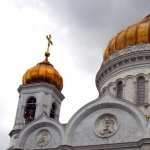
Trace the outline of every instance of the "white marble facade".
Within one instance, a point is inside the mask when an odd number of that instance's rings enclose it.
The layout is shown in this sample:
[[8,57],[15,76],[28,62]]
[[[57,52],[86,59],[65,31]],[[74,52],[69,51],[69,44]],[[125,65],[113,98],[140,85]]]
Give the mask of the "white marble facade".
[[[17,113],[14,127],[10,134],[11,140],[9,150],[18,149],[22,150],[49,149],[53,148],[60,149],[107,149],[119,149],[124,150],[128,149],[135,150],[149,150],[150,148],[150,92],[150,44],[145,44],[145,45],[139,46],[130,47],[125,50],[113,55],[107,62],[103,63],[96,77],[96,83],[99,94],[98,98],[92,101],[88,104],[84,106],[76,113],[75,113],[67,124],[61,124],[59,121],[59,115],[61,103],[64,97],[55,87],[49,84],[45,83],[22,86],[18,89],[20,94]],[[34,96],[36,99],[36,108],[34,120],[27,124],[25,123],[23,114],[26,103],[26,101],[30,96]],[[137,78],[140,76],[144,77],[144,102],[137,106]],[[56,117],[55,119],[49,116],[53,101],[57,104]],[[118,81],[122,81],[122,96],[118,98],[116,93],[117,91],[117,85]]]

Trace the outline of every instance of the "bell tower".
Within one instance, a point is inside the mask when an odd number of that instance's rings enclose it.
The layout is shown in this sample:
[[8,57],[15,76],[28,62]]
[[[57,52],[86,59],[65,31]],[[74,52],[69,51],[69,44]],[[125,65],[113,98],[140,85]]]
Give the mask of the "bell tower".
[[[47,128],[48,124],[54,128],[54,124],[59,124],[59,115],[60,111],[61,103],[64,98],[64,97],[61,92],[61,91],[63,87],[63,80],[61,76],[58,72],[48,60],[48,58],[50,54],[49,50],[51,45],[53,44],[51,40],[51,35],[46,36],[46,37],[48,41],[48,45],[47,50],[45,53],[45,60],[39,63],[35,66],[27,70],[23,76],[22,83],[22,85],[18,88],[19,96],[19,100],[18,105],[15,122],[14,126],[12,130],[9,135],[11,139],[10,144],[10,150],[15,149],[30,149],[39,148],[43,145],[45,144],[49,145],[48,140],[47,143],[44,140],[43,142],[38,139],[32,135],[30,135],[32,132],[38,136],[38,132],[42,132],[43,131],[44,133],[50,136],[49,130],[55,130],[53,129]],[[39,129],[42,128],[42,131]],[[57,141],[55,144],[57,145]]]

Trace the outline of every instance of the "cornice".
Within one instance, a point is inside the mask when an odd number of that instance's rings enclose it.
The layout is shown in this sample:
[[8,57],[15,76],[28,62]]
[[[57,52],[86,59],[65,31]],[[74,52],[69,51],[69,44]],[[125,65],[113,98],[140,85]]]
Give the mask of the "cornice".
[[116,56],[112,56],[107,62],[104,63],[103,61],[102,65],[99,70],[96,76],[96,85],[99,91],[104,83],[114,75],[115,75],[120,72],[131,68],[136,68],[141,66],[149,65],[150,67],[150,44],[144,44],[146,45],[141,45],[129,47],[128,49],[122,50],[117,54],[113,54]]
[[[137,148],[143,147],[141,146],[146,145],[150,147],[150,138],[144,138],[146,139],[142,139],[136,142],[128,142],[122,143],[106,144],[94,145],[80,146],[76,146],[62,145],[58,146],[60,147],[52,148],[46,148],[44,149],[43,147],[42,150],[109,150],[115,149],[122,150]],[[22,149],[16,148],[10,147],[12,148],[6,149],[9,150],[24,150]],[[36,150],[41,150],[41,149],[33,149]]]

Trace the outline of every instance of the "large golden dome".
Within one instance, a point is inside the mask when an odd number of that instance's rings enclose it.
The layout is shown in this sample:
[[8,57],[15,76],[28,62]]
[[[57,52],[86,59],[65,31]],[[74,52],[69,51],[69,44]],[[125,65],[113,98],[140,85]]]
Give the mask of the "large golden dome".
[[62,90],[63,86],[63,79],[59,73],[53,66],[50,62],[49,64],[48,57],[50,56],[49,49],[51,45],[53,45],[52,41],[51,40],[51,35],[50,35],[46,36],[46,37],[48,41],[48,45],[47,50],[45,53],[45,60],[39,63],[35,66],[27,70],[23,76],[22,80],[22,84],[24,85],[28,84],[44,82],[49,83],[55,86],[58,90]]
[[104,57],[104,61],[108,59],[112,54],[120,50],[129,46],[145,43],[150,43],[150,15],[149,15],[144,18],[144,19],[139,22],[128,27],[124,29],[111,39],[106,49],[105,48]]

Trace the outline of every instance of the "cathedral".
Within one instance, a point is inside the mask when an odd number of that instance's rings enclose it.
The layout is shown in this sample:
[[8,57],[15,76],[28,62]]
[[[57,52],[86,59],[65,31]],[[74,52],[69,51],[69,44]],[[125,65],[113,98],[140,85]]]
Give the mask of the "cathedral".
[[64,97],[61,91],[63,87],[63,79],[59,73],[49,61],[48,58],[50,54],[49,49],[52,44],[51,35],[47,36],[48,44],[47,50],[45,54],[45,60],[30,68],[24,73],[21,84],[18,89],[19,94],[19,98],[16,116],[13,129],[9,132],[10,140],[10,144],[7,150],[49,150],[54,149],[58,150],[62,149],[69,150],[144,150],[150,150],[150,14],[140,21],[125,28],[116,34],[109,42],[104,52],[103,61],[97,73],[95,81],[99,94],[97,98],[84,106],[74,114],[68,123],[62,125],[59,121],[60,110]]

